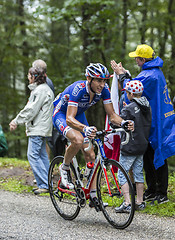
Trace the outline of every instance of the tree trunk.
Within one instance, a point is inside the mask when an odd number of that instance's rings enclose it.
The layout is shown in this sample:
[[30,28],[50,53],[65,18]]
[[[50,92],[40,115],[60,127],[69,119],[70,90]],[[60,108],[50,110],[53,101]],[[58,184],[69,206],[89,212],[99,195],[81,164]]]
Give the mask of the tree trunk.
[[171,100],[175,95],[175,87],[173,83],[174,83],[175,70],[174,66],[175,58],[175,22],[174,18],[175,14],[175,1],[173,0],[169,0],[168,11],[170,17],[169,20],[169,27],[171,35],[171,54],[170,63],[169,76],[169,80],[171,91]]
[[125,61],[124,62],[126,54],[126,49],[127,33],[127,24],[128,20],[127,9],[128,11],[127,6],[127,0],[123,0],[123,16],[122,31],[122,49],[121,56],[122,62],[124,65]]
[[141,37],[141,43],[144,44],[145,42],[145,35],[147,28],[146,29],[147,14],[147,8],[148,10],[147,2],[149,1],[145,0],[143,2],[144,5],[143,6],[142,12],[141,10],[142,16],[142,21],[140,29]]
[[[88,46],[93,43],[92,42],[90,39],[90,30],[88,27],[88,22],[91,16],[90,11],[87,11],[87,10],[89,6],[88,4],[84,4],[82,7],[82,30],[83,48],[83,60],[85,68],[90,64],[91,56],[93,55],[93,51],[92,54],[88,48]],[[89,109],[87,110],[86,114],[87,120],[89,124],[97,127],[97,129],[101,129],[104,128],[104,121],[105,117],[103,105],[102,101],[100,101]]]

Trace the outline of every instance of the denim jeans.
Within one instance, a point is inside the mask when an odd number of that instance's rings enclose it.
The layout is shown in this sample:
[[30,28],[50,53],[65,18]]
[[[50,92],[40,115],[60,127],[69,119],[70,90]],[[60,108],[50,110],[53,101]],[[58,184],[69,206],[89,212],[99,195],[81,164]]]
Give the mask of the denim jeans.
[[[120,164],[124,167],[127,172],[129,172],[130,169],[132,169],[133,173],[134,180],[135,182],[144,183],[143,170],[143,155],[132,156],[124,155],[120,154],[120,161],[119,159]],[[121,171],[119,169],[118,174],[119,182],[122,186],[123,185],[126,183],[126,179]]]
[[48,189],[48,172],[50,163],[48,157],[46,150],[46,139],[45,137],[37,136],[30,136],[28,142],[28,150],[27,154],[28,160],[32,169],[33,173],[37,183],[38,188],[43,188]]

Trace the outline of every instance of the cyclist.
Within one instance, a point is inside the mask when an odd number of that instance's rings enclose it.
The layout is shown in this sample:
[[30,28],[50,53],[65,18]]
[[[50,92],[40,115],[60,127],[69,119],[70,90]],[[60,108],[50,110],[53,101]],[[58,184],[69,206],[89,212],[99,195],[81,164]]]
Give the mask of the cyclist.
[[[83,150],[88,147],[89,138],[93,139],[96,135],[97,130],[95,126],[89,126],[84,112],[93,105],[96,104],[102,97],[103,101],[105,110],[108,115],[111,122],[115,125],[119,126],[123,126],[127,124],[129,130],[133,130],[133,123],[130,121],[125,121],[119,116],[115,114],[111,100],[109,87],[105,81],[111,77],[106,67],[99,63],[92,63],[88,66],[87,66],[85,75],[87,80],[76,81],[65,89],[62,93],[58,95],[54,101],[53,121],[55,128],[69,140],[71,144],[66,150],[64,157],[64,161],[60,168],[61,180],[62,186],[69,189],[73,189],[74,186],[71,180],[70,171],[70,163],[72,159],[78,152],[81,149],[85,157],[86,161],[90,161],[95,162],[95,154],[93,148],[86,152]],[[89,206],[93,207],[98,204],[98,200],[96,196],[96,179],[94,179],[90,191],[90,201]]]

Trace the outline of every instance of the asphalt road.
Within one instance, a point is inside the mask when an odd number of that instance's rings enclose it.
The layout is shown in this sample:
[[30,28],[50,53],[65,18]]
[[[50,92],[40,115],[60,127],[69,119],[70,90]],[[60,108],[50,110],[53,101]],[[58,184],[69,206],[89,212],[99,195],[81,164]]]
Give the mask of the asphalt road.
[[71,240],[99,240],[125,239],[132,240],[142,240],[140,239],[149,240],[165,240],[175,239],[175,219],[171,218],[161,218],[144,214],[136,213],[133,221],[127,229],[122,230],[118,230],[114,228],[107,222],[102,213],[97,213],[94,209],[90,209],[87,205],[80,213],[76,219],[72,221],[66,221],[59,216],[53,206],[49,197],[37,196],[30,194],[18,194],[0,190],[0,240],[4,239],[23,240],[58,240],[56,239]]

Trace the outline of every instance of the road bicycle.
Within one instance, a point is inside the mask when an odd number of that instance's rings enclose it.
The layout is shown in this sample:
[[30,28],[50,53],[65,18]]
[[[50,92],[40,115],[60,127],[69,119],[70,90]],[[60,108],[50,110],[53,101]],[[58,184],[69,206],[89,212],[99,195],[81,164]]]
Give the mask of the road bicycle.
[[[93,167],[87,179],[84,175],[84,169],[79,167],[76,157],[74,157],[70,166],[72,181],[74,185],[74,189],[72,190],[65,189],[61,184],[61,178],[60,174],[59,169],[60,164],[62,164],[64,157],[62,156],[58,156],[53,159],[50,165],[48,178],[49,190],[50,196],[53,204],[58,214],[66,220],[73,220],[79,215],[80,209],[85,207],[87,202],[90,197],[90,190],[92,182],[96,173],[97,173],[97,194],[100,206],[100,209],[95,208],[98,212],[98,210],[102,211],[105,217],[110,224],[114,227],[118,229],[123,229],[129,226],[132,221],[134,215],[135,209],[135,193],[129,176],[124,168],[117,161],[112,159],[108,159],[105,155],[103,144],[104,137],[112,133],[124,132],[126,137],[125,141],[121,144],[126,144],[129,140],[129,135],[122,127],[117,129],[97,131],[96,137],[93,141],[94,148],[96,155],[96,159]],[[117,174],[119,168],[122,173],[123,173],[126,179],[129,186],[129,191],[131,203],[131,210],[127,213],[116,213],[115,208],[120,206],[124,200]],[[91,146],[91,143],[86,150],[88,151]]]

